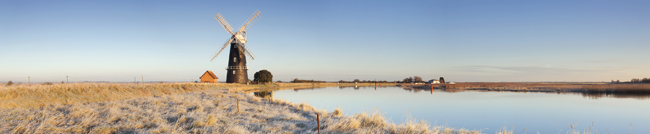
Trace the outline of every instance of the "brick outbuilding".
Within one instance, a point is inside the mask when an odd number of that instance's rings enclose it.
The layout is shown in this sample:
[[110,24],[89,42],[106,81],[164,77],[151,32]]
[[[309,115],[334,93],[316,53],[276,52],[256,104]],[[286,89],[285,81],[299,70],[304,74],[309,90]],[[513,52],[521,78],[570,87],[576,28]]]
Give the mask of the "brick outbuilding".
[[201,83],[217,83],[217,81],[218,77],[211,71],[208,70],[200,77]]

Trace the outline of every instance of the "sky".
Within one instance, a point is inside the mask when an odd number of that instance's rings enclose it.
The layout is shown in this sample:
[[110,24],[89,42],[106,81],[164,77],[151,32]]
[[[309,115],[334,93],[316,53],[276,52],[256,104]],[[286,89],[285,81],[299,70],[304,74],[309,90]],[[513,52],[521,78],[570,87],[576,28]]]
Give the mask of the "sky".
[[0,82],[27,82],[27,76],[34,82],[56,82],[65,81],[67,75],[70,82],[97,81],[132,82],[135,77],[149,81],[187,81],[196,80],[207,70],[211,70],[224,82],[226,77],[227,55],[223,53],[210,63],[211,55],[220,49],[230,36],[213,17],[220,12],[233,28],[238,28],[258,9],[262,15],[259,20],[248,29],[248,47],[256,57],[248,62],[250,80],[255,72],[266,69],[273,73],[274,80],[288,81],[295,78],[332,81],[345,80],[401,80],[410,76],[420,76],[426,80],[444,77],[446,81],[469,82],[515,82],[562,81],[585,82],[618,80],[628,81],[632,78],[650,77],[650,1],[635,0],[623,1],[582,1],[578,0],[520,1],[510,0],[386,1],[172,1],[35,1],[0,1]]

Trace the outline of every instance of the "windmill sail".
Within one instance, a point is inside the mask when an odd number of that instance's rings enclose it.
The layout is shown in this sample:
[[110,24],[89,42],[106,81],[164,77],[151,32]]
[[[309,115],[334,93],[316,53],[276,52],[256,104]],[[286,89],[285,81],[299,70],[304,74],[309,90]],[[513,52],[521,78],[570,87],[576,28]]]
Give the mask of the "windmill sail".
[[210,61],[212,61],[226,48],[229,44],[230,46],[230,43],[235,39],[233,38],[232,38],[227,41],[226,42],[222,48],[223,49],[220,49],[217,53],[213,54],[214,55],[210,57],[212,57]]

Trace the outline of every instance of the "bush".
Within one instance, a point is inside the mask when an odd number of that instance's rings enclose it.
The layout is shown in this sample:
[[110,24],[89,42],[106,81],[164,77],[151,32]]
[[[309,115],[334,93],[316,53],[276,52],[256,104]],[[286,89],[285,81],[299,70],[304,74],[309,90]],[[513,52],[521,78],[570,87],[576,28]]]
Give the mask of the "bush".
[[13,82],[11,81],[7,81],[9,82],[5,85],[9,86],[13,85]]
[[261,70],[257,72],[254,75],[254,80],[255,82],[264,83],[272,82],[272,77],[273,79],[272,73],[267,70]]
[[43,85],[53,85],[53,83],[51,82],[47,82],[43,83]]

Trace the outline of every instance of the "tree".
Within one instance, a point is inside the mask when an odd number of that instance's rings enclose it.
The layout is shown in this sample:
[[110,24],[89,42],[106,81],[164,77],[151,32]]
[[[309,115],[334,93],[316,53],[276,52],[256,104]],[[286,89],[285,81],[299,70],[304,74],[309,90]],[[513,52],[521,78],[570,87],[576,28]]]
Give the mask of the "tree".
[[352,82],[357,82],[357,83],[361,81],[358,79],[356,79]]
[[405,78],[403,81],[403,83],[412,83],[413,82],[413,78],[412,77],[407,77],[409,78]]
[[637,78],[633,78],[633,80],[632,78],[630,82],[633,83],[640,83],[641,81],[641,80]]
[[414,76],[413,79],[414,82],[423,82],[422,78],[418,76]]
[[5,85],[10,86],[14,84],[12,81],[11,81],[7,81],[9,82]]
[[261,70],[257,72],[254,75],[254,81],[261,83],[265,83],[272,82],[272,77],[273,79],[272,73],[267,70]]
[[643,83],[650,83],[650,79],[648,78],[644,78],[640,81]]
[[444,77],[440,77],[439,82],[441,83],[445,83]]

